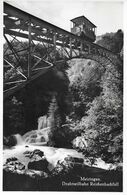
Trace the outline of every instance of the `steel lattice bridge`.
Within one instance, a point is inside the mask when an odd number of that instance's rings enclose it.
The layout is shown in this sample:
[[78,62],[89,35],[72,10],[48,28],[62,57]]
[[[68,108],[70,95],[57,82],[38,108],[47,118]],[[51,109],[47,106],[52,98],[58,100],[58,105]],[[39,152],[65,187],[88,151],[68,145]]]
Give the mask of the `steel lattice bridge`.
[[[57,65],[62,63],[62,61],[66,61],[75,58],[84,58],[93,60],[98,62],[106,66],[110,64],[117,63],[119,62],[119,57],[112,52],[94,43],[85,40],[80,37],[69,32],[56,26],[41,19],[19,9],[9,4],[4,3],[4,36],[7,46],[4,50],[4,71],[6,72],[10,71],[10,75],[12,74],[11,72],[15,71],[17,75],[8,77],[4,79],[4,98],[8,97],[25,86],[27,84],[45,73],[50,69]],[[45,50],[41,56],[37,56],[35,50],[40,43]],[[22,67],[22,62],[20,58],[23,51],[26,55],[27,59],[28,59],[25,65],[25,68]],[[13,44],[22,45],[22,48],[18,49]],[[61,59],[57,60],[57,54],[60,53]],[[25,47],[23,43],[23,40],[28,41]]]

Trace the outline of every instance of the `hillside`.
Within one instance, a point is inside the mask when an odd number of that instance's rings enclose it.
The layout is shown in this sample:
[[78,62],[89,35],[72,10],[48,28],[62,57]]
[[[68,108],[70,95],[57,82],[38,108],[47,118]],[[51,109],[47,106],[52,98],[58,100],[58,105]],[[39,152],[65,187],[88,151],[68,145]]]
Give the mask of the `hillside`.
[[[70,69],[68,70],[68,74],[70,81],[70,90],[72,94],[73,111],[70,115],[70,122],[74,123],[73,130],[77,132],[78,130],[79,139],[76,143],[76,147],[85,154],[100,157],[104,160],[108,162],[121,162],[122,160],[122,123],[122,83],[123,75],[122,70],[122,66],[120,63],[105,67],[101,65],[96,62],[90,60],[80,59],[76,59],[69,62]],[[122,32],[123,31],[119,30],[115,33],[107,33],[98,39],[97,45],[98,44],[111,50],[117,53],[120,56],[122,64],[122,55],[120,55],[122,50],[123,38]],[[81,136],[88,144],[88,148],[81,147]]]

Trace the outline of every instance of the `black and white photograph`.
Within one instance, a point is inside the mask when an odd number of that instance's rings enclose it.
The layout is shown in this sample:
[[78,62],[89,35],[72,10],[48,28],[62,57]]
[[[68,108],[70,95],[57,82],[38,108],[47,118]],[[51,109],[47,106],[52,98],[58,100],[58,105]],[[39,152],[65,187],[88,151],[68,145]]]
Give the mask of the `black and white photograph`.
[[123,121],[123,91],[124,84],[123,80],[124,60],[124,1],[109,1],[61,0],[5,0],[3,3],[3,35],[2,39],[3,55],[3,107],[2,154],[2,191],[63,192],[123,192]]

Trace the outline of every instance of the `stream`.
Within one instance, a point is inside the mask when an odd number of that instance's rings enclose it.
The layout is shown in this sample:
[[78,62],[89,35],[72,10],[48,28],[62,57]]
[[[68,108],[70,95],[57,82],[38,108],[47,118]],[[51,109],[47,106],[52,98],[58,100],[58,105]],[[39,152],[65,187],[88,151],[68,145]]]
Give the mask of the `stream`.
[[[6,191],[34,190],[57,191],[55,190],[66,191],[114,191],[122,191],[122,172],[116,171],[115,172],[116,166],[110,163],[106,163],[102,160],[100,158],[96,159],[95,163],[91,166],[89,159],[85,157],[82,153],[78,152],[74,149],[59,148],[51,147],[47,146],[48,138],[48,133],[51,128],[43,125],[41,119],[37,130],[33,130],[26,133],[22,136],[20,134],[12,135],[10,138],[10,144],[13,143],[12,146],[4,146],[3,153],[3,165],[4,169],[3,180],[3,189]],[[73,182],[84,182],[88,183],[84,186],[70,186],[69,188],[67,183],[72,181]],[[99,183],[95,185],[98,186],[90,187],[91,178],[97,178]],[[42,176],[43,171],[43,167],[36,163],[43,163],[46,171],[47,176]],[[23,167],[23,169],[16,168],[16,166]],[[63,186],[60,185],[64,180]],[[100,183],[104,184],[99,187]],[[34,166],[31,170],[30,166]],[[108,187],[104,185],[112,185]],[[69,169],[72,169],[70,173]],[[53,175],[55,172],[55,176]],[[38,180],[37,178],[41,178]],[[73,164],[73,169],[72,168]]]

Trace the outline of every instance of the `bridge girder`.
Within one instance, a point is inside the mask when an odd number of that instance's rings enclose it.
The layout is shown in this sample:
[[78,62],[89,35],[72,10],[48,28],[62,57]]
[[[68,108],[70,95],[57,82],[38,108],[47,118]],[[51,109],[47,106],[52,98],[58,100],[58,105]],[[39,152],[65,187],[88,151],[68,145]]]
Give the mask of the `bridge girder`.
[[[12,78],[6,78],[4,84],[5,85],[4,98],[6,98],[14,93],[23,87],[27,84],[46,72],[58,63],[57,60],[57,53],[61,54],[60,55],[62,60],[65,61],[69,60],[73,58],[84,58],[94,60],[100,63],[105,66],[114,63],[118,63],[119,59],[117,55],[106,49],[94,43],[84,40],[77,36],[67,31],[45,21],[8,4],[4,2],[4,36],[6,41],[8,45],[4,52],[4,66],[5,72],[9,70],[9,67],[14,70],[18,73]],[[46,52],[44,52],[41,56],[36,56],[35,48],[36,48],[38,44],[42,45]],[[28,59],[25,65],[25,68],[22,68],[22,64],[19,53],[21,52],[25,52]],[[20,42],[22,49],[18,50],[13,45],[14,41]],[[15,58],[15,62],[10,60],[8,60],[8,56],[12,56]],[[29,42],[25,48],[23,44],[23,40]],[[36,63],[32,63],[33,57],[36,59]],[[7,52],[9,48],[9,53]]]

